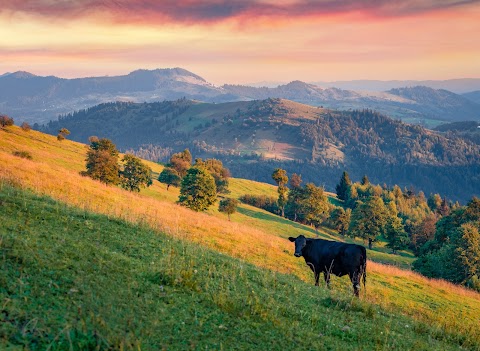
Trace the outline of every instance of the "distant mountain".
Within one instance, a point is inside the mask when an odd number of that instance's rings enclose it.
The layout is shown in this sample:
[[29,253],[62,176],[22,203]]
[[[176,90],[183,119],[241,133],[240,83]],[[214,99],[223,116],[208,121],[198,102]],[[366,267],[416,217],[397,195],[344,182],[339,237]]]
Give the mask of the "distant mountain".
[[[198,75],[181,68],[172,69],[138,70],[124,76],[65,79],[52,76],[42,77],[26,72],[16,72],[0,77],[0,112],[10,115],[18,122],[43,123],[56,119],[58,115],[84,109],[101,103],[118,101],[149,102],[178,99],[184,97],[193,100],[218,103],[227,102],[257,100],[272,98],[282,98],[312,105],[344,110],[361,109],[373,109],[390,116],[428,125],[436,125],[445,121],[453,121],[477,119],[480,105],[460,96],[444,91],[430,90],[409,95],[408,90],[391,90],[387,92],[372,92],[345,90],[337,88],[325,88],[299,81],[295,81],[272,88],[235,85],[214,86]],[[430,98],[422,98],[426,94]]]
[[71,131],[70,138],[82,142],[87,142],[89,136],[109,137],[122,150],[133,150],[142,156],[158,161],[166,161],[171,153],[188,147],[196,157],[216,157],[224,160],[235,176],[270,182],[272,169],[278,166],[303,175],[304,180],[326,185],[327,189],[332,191],[343,170],[347,170],[354,179],[359,179],[366,173],[372,181],[412,187],[427,192],[440,192],[454,199],[466,200],[475,194],[479,195],[480,169],[480,146],[455,135],[442,135],[417,126],[409,125],[369,110],[359,111],[335,111],[280,99],[271,99],[213,104],[182,100],[143,104],[127,103],[113,103],[105,104],[64,116],[58,121],[49,123],[43,130],[55,135],[62,126]]
[[436,89],[443,89],[451,91],[458,94],[461,94],[476,90],[480,90],[480,78],[467,78],[463,79],[437,80],[392,80],[388,81],[372,80],[331,81],[330,82],[324,81],[310,82],[321,87],[336,87],[342,89],[361,91],[385,91],[396,88],[419,86],[425,86]]
[[256,99],[279,98],[287,99],[299,102],[312,103],[319,104],[323,102],[327,103],[338,100],[343,101],[350,99],[358,99],[362,97],[361,95],[352,91],[342,90],[335,88],[324,89],[314,85],[299,81],[292,81],[290,83],[273,88],[263,87],[255,87],[236,85],[224,85],[222,88],[233,95],[235,95],[250,99]]
[[65,79],[52,76],[44,77],[36,76],[27,72],[17,72],[0,77],[0,111],[30,122],[45,122],[51,119],[55,119],[57,115],[89,107],[103,102],[118,101],[161,101],[167,99],[176,99],[187,96],[193,99],[208,100],[224,93],[197,75],[181,68],[172,69],[138,70],[124,76]]
[[437,90],[429,87],[415,86],[417,87],[389,89],[388,93],[399,96],[411,101],[413,103],[406,103],[406,106],[417,111],[426,116],[433,118],[453,121],[476,120],[480,120],[480,105],[473,102],[460,95],[441,89]]
[[480,104],[480,90],[476,90],[478,91],[473,91],[468,93],[462,94],[462,96],[478,104]]

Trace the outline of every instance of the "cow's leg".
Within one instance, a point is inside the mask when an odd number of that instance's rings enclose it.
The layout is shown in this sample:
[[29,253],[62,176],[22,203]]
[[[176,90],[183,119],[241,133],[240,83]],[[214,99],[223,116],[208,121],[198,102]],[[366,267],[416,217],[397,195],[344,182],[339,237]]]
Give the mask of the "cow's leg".
[[352,273],[350,273],[349,276],[351,280],[353,287],[355,296],[359,297],[360,279],[360,275],[358,271]]
[[330,289],[330,273],[326,271],[324,271],[324,279],[328,289]]

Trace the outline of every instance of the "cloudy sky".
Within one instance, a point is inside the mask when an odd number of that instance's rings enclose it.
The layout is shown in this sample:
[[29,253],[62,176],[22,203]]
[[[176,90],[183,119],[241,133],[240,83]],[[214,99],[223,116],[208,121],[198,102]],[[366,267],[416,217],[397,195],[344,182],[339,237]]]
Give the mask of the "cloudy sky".
[[480,1],[456,0],[175,0],[0,0],[0,73],[24,70],[37,74],[70,77],[125,74],[139,68],[183,67],[216,84],[267,81],[287,81],[297,79],[305,81],[367,79],[445,79],[471,77],[480,78]]

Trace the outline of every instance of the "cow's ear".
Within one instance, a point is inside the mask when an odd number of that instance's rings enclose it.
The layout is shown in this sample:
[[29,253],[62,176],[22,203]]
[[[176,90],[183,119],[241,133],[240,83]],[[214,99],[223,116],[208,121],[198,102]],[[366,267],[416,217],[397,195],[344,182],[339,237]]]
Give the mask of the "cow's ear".
[[295,242],[296,238],[290,237],[288,238],[291,242]]

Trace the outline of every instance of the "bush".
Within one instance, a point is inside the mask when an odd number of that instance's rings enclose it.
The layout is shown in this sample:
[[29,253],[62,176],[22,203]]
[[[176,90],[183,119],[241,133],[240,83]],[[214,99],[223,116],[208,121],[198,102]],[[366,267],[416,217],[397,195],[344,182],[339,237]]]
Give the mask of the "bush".
[[33,159],[32,155],[27,151],[14,151],[12,154],[15,156],[31,160]]
[[30,123],[24,122],[21,125],[21,129],[26,132],[28,132],[32,129],[30,125],[28,124]]
[[259,195],[245,194],[239,198],[241,202],[255,207],[260,208],[272,213],[278,214],[280,210],[277,203],[277,199],[275,197],[271,197],[264,195]]
[[6,115],[0,115],[0,126],[2,127],[6,127],[14,125],[14,119]]

